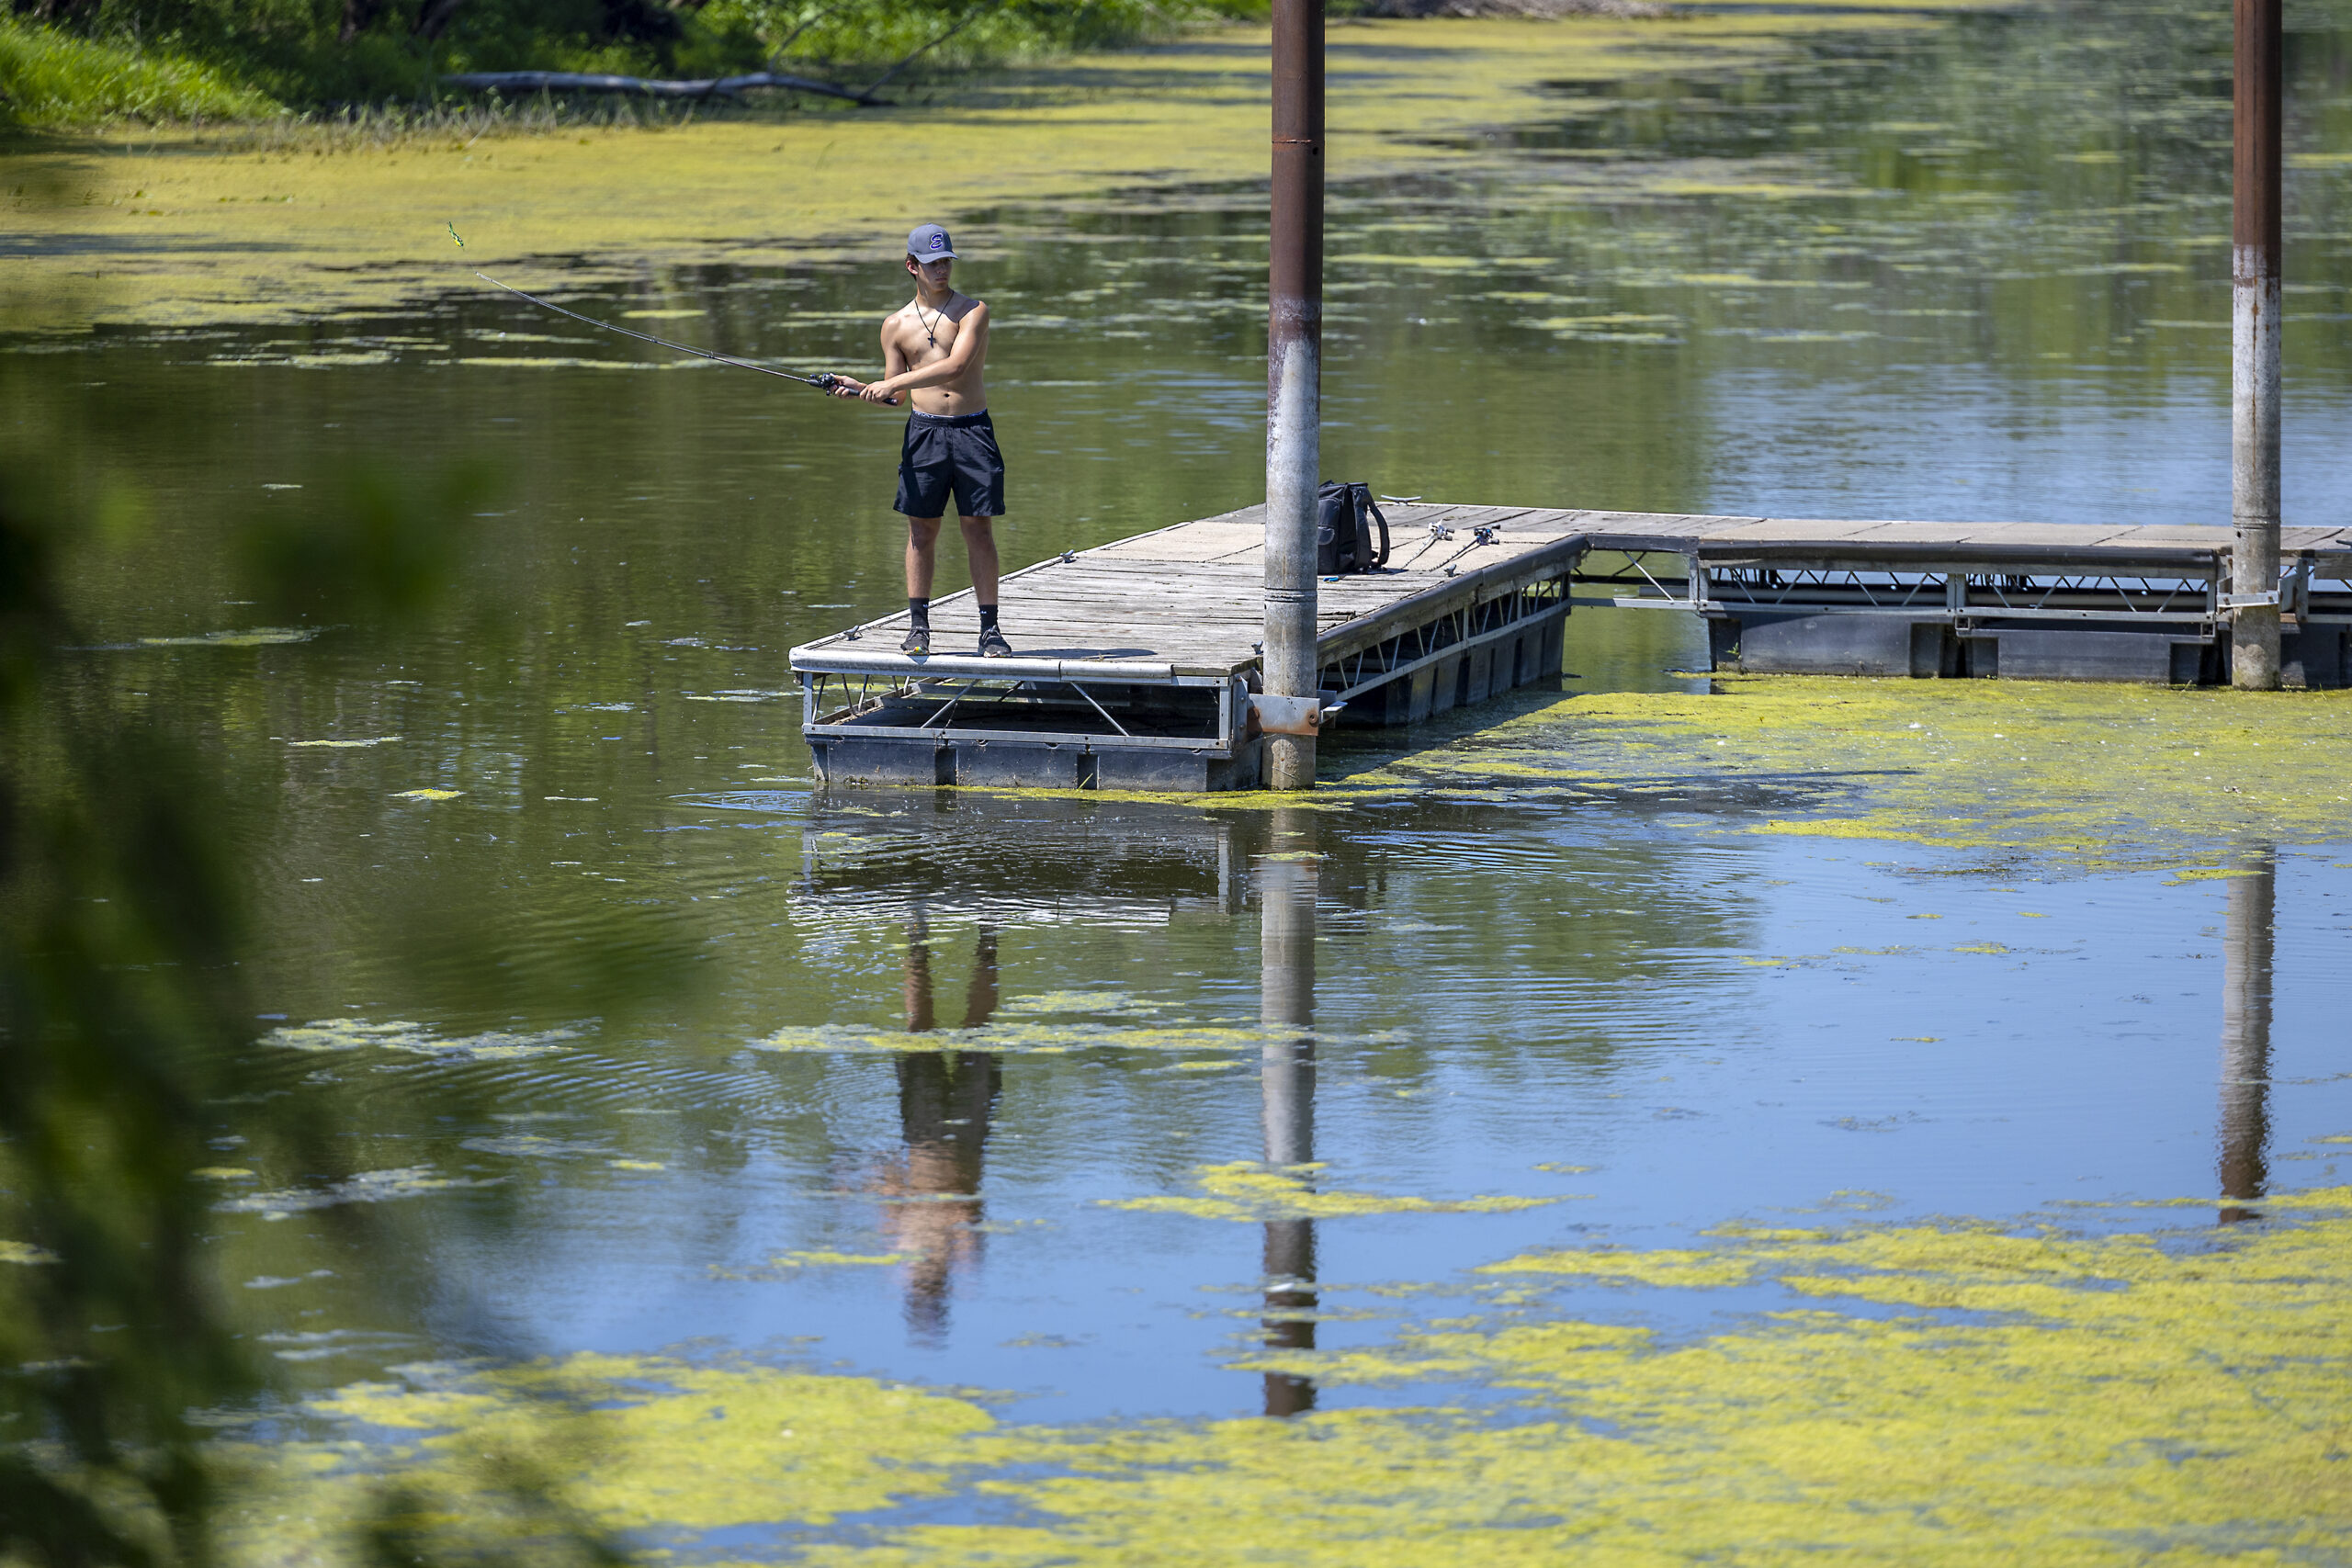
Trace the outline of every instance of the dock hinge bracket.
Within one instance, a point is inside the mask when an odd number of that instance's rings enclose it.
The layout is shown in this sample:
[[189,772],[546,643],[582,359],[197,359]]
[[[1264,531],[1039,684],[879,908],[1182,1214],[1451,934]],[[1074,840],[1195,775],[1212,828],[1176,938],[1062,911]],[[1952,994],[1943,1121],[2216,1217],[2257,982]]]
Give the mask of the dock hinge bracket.
[[1257,733],[1314,737],[1322,724],[1333,721],[1345,704],[1338,700],[1339,693],[1325,691],[1313,697],[1290,697],[1254,694],[1249,696],[1249,729]]

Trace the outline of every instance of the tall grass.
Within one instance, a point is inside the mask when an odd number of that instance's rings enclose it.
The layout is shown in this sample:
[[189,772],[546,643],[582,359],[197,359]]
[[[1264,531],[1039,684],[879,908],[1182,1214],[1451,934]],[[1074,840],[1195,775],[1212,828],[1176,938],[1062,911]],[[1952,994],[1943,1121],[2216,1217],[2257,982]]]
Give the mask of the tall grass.
[[277,113],[279,106],[267,96],[235,82],[216,68],[193,60],[119,41],[86,38],[0,14],[0,120],[28,127],[99,124],[125,119],[185,121],[255,119]]
[[471,144],[481,140],[548,135],[582,130],[670,129],[706,119],[767,117],[774,107],[759,100],[667,101],[588,95],[528,94],[509,96],[492,93],[418,103],[397,101],[277,114],[253,128],[234,143],[258,152],[358,152],[422,144]]

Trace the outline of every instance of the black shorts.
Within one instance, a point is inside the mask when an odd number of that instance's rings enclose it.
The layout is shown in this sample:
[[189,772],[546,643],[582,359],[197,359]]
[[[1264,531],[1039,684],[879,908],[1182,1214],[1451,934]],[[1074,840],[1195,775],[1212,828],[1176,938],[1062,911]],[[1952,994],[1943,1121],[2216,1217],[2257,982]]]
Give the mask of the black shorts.
[[945,417],[912,412],[904,436],[895,511],[912,518],[944,517],[951,498],[959,515],[994,517],[1004,513],[1004,466],[988,412]]

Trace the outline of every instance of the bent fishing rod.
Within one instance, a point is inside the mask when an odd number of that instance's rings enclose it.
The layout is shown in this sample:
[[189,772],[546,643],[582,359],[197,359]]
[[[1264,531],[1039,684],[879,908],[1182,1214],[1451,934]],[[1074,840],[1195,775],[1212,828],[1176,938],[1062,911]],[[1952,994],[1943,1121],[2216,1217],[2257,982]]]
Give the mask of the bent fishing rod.
[[[532,304],[581,323],[723,365],[743,368],[806,384],[829,392],[842,383],[842,378],[830,372],[820,372],[811,377],[670,341],[582,315],[478,272],[474,276]],[[899,400],[894,396],[878,400],[895,407]]]

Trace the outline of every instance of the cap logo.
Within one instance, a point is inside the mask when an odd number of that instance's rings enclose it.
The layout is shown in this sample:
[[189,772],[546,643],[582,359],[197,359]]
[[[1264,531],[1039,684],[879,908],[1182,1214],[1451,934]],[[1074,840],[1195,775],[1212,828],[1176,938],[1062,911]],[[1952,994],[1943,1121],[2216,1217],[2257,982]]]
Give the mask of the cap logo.
[[931,249],[935,251],[944,249],[947,243],[946,235],[935,233],[931,238],[929,243]]

